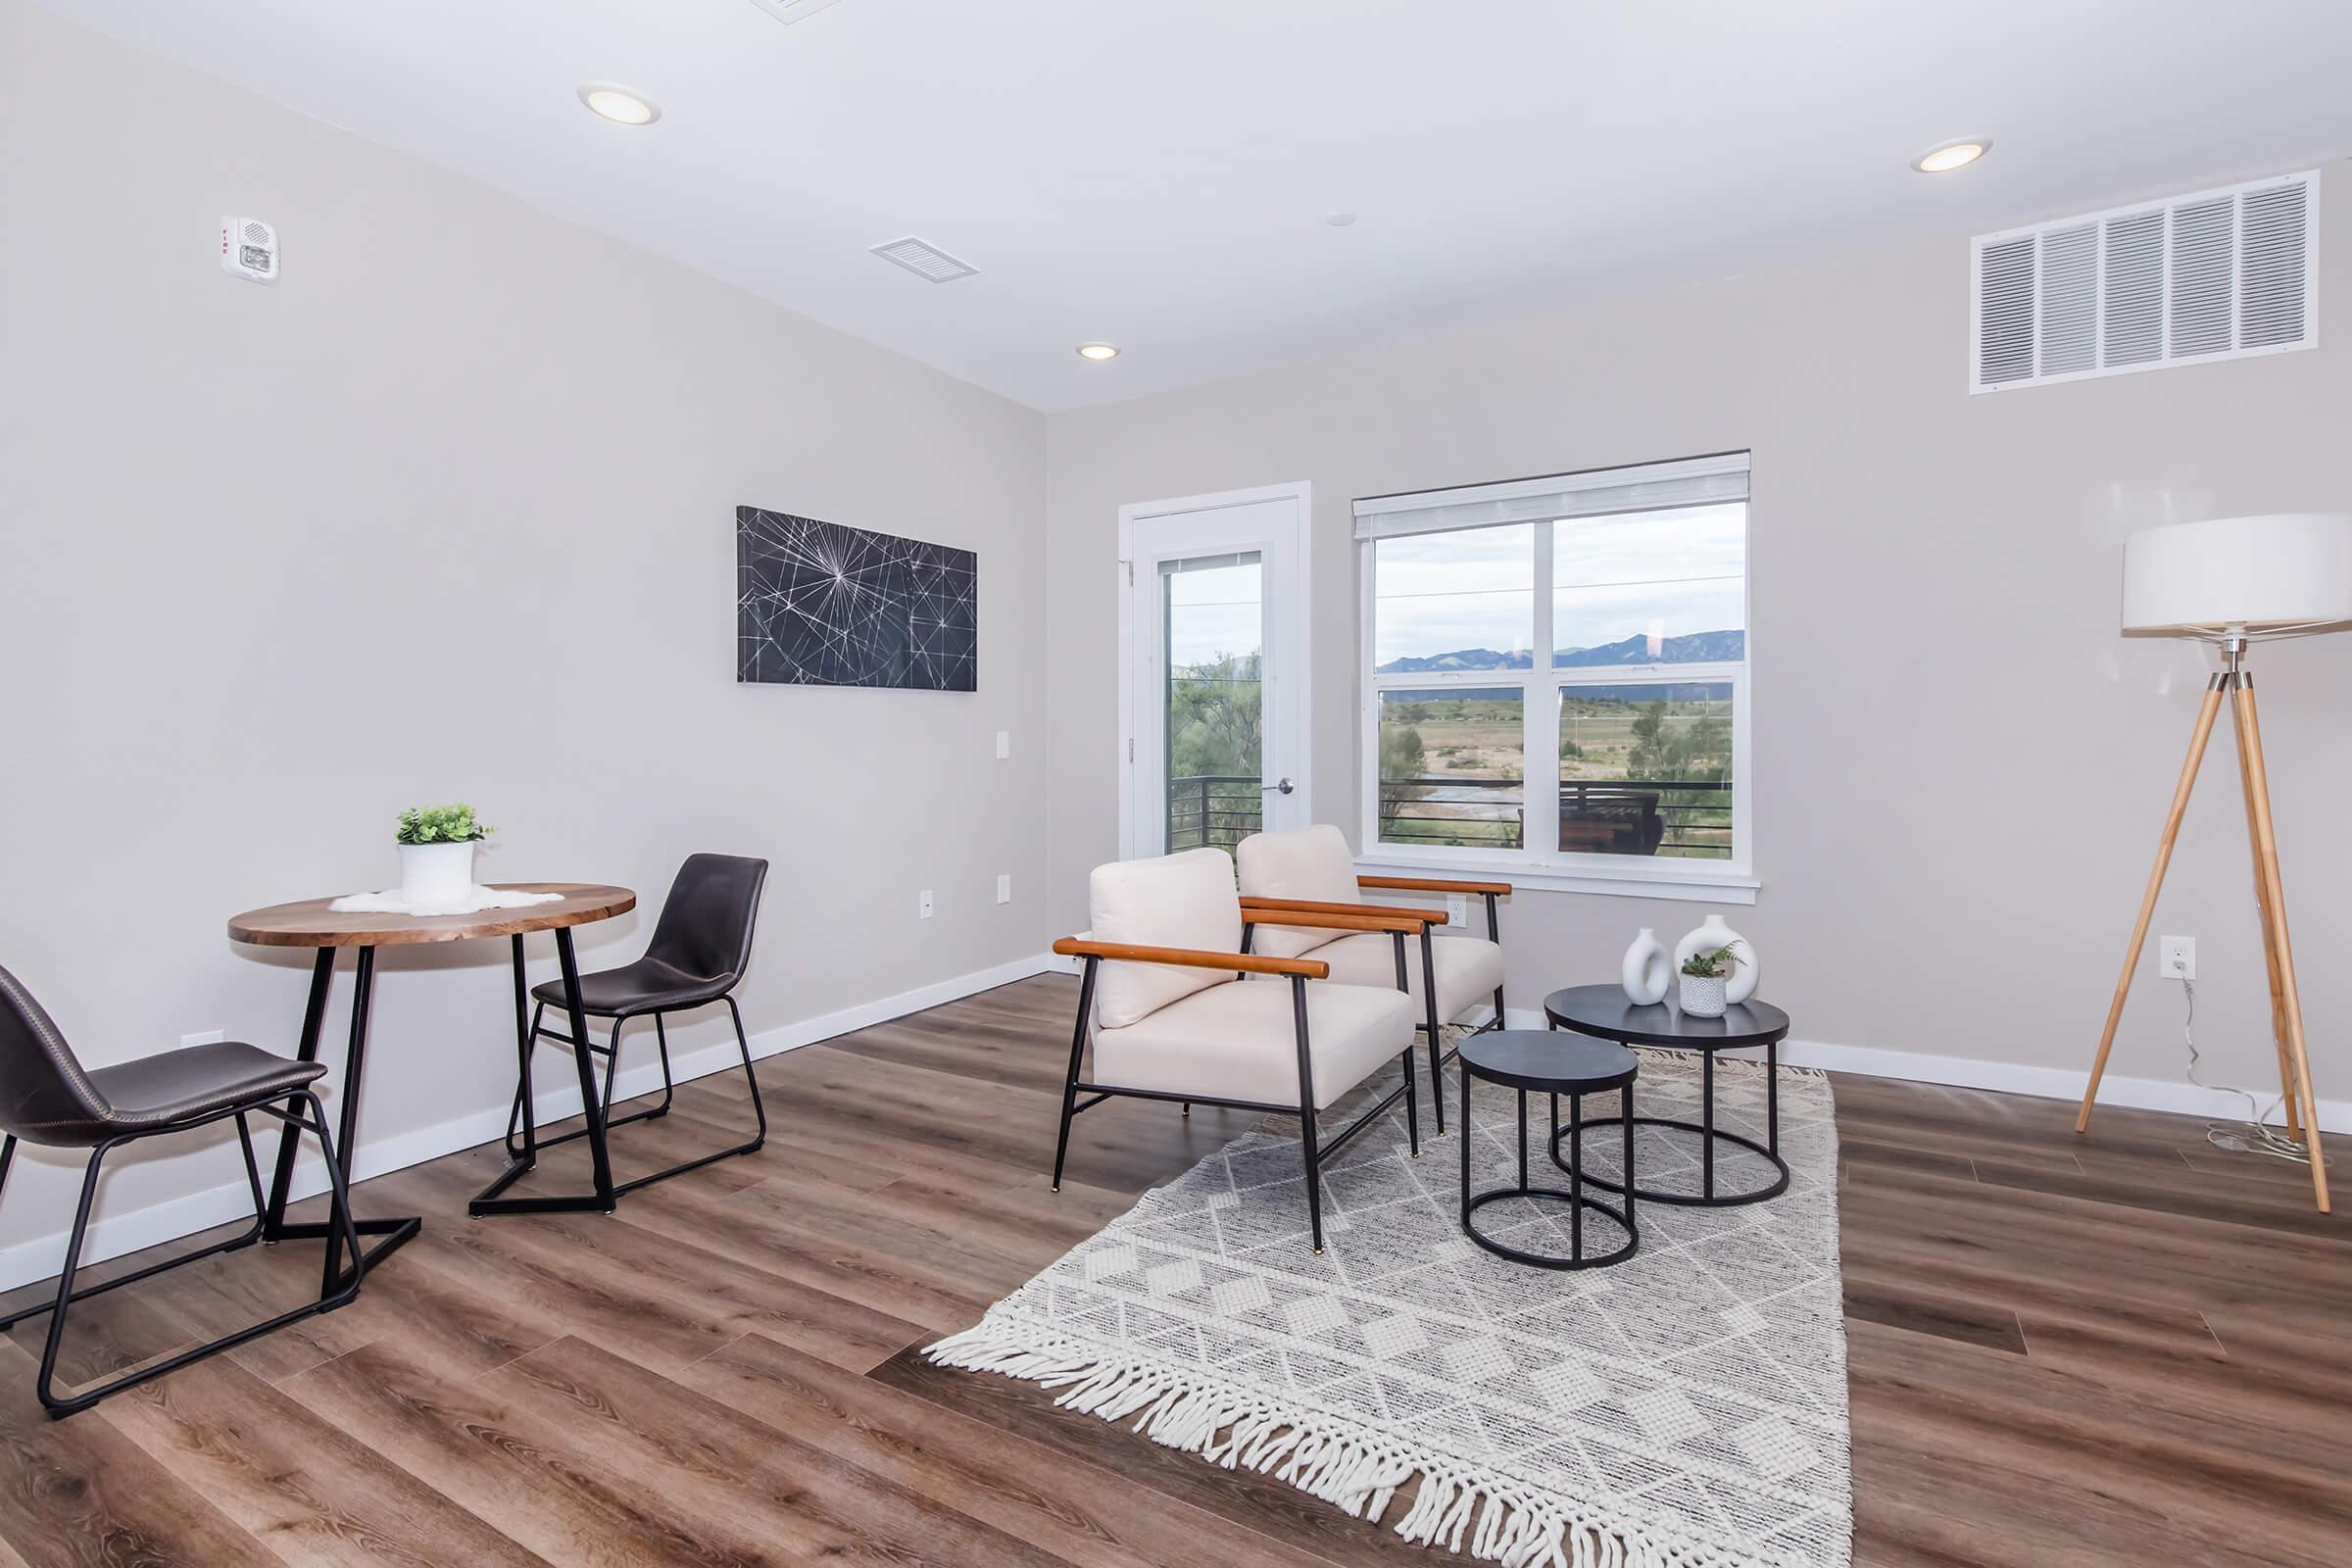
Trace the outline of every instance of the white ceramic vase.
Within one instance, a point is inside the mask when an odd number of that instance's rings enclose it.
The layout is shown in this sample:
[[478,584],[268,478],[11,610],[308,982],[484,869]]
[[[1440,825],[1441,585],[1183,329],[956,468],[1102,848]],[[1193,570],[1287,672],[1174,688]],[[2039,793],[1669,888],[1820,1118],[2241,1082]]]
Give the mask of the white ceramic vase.
[[475,842],[399,845],[402,874],[401,891],[405,900],[417,906],[462,903],[468,895],[473,885]]
[[1621,983],[1628,1000],[1639,1005],[1656,1004],[1663,1000],[1671,983],[1673,966],[1653,928],[1642,928],[1622,958]]
[[1680,978],[1680,1009],[1686,1016],[1707,1018],[1723,1016],[1727,1008],[1726,978],[1722,976],[1703,977],[1682,974]]
[[1752,945],[1728,925],[1721,915],[1708,915],[1700,926],[1686,934],[1677,944],[1673,956],[1674,968],[1679,972],[1682,963],[1697,952],[1712,952],[1735,942],[1740,944],[1734,968],[1725,985],[1725,1001],[1732,1004],[1744,1002],[1755,993],[1760,973],[1760,961]]

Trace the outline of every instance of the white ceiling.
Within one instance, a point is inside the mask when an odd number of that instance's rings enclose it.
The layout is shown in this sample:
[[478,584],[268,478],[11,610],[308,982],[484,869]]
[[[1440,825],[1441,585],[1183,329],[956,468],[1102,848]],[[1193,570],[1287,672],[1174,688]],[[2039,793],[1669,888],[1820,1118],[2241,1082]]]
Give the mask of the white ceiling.
[[[728,280],[787,307],[1043,410],[1064,409],[1412,337],[1680,276],[1732,274],[1858,243],[1981,230],[2352,154],[2352,4],[2327,0],[845,0],[787,27],[743,0],[44,0],[53,10]],[[934,286],[867,253],[911,232],[977,266],[980,275]],[[574,94],[590,78],[629,83],[662,105],[662,122],[634,131],[594,119]],[[1906,168],[1920,149],[1962,134],[1990,134],[1996,151],[1974,170],[1929,178]],[[1074,345],[1101,338],[1127,351],[1107,366],[1079,361]]]

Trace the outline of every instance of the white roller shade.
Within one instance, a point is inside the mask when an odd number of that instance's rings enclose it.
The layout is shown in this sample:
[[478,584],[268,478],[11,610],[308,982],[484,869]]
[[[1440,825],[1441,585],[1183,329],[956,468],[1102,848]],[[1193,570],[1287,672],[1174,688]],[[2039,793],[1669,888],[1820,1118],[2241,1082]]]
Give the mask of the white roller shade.
[[1742,452],[1708,457],[1468,487],[1363,499],[1353,502],[1355,538],[1365,540],[1573,517],[1745,501],[1748,496],[1749,454]]

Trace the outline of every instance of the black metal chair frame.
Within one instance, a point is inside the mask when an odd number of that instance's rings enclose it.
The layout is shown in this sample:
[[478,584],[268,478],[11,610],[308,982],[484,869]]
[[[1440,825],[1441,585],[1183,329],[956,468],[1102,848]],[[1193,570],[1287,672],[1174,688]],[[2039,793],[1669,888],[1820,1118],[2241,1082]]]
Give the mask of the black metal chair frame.
[[[658,920],[648,957],[660,950],[699,861],[721,861],[756,866],[742,924],[727,963],[714,978],[715,992],[698,988],[690,1000],[611,1010],[590,1009],[585,1004],[575,956],[566,931],[557,932],[566,1031],[545,1026],[547,1002],[536,1004],[524,973],[522,940],[514,938],[513,970],[518,1066],[516,1091],[504,1140],[510,1162],[494,1181],[468,1202],[471,1216],[612,1210],[625,1194],[722,1160],[760,1152],[767,1134],[767,1119],[734,990],[748,966],[767,864],[738,857],[689,856]],[[722,1003],[729,1008],[758,1127],[751,1140],[622,1182],[612,1181],[607,1136],[612,1127],[660,1118],[672,1107],[674,1084],[666,1044],[665,1015]],[[535,1122],[532,1057],[543,1037],[569,1049],[583,1097],[582,1127],[542,1140]],[[662,1072],[662,1096],[660,1103],[613,1120],[610,1115],[616,1078],[621,1031],[629,1019],[650,1014],[655,1019]],[[583,1138],[590,1144],[594,1189],[590,1193],[503,1197],[509,1187],[535,1167],[540,1150]],[[610,1040],[600,1045],[587,1028],[590,1016],[613,1018]],[[608,1058],[601,1093],[595,1082],[594,1057]]]
[[[1427,1038],[1433,1083],[1433,1101],[1440,1139],[1446,1135],[1444,1085],[1444,1067],[1458,1055],[1459,1044],[1449,1048],[1444,1045],[1443,1023],[1438,1016],[1432,927],[1425,925],[1420,934],[1423,973],[1424,1021],[1417,1027]],[[1494,992],[1494,1015],[1487,1023],[1471,1031],[1472,1035],[1502,1030],[1506,1027],[1503,986],[1498,985]],[[1489,941],[1499,947],[1498,894],[1488,892],[1482,894],[1486,908]]]
[[[587,1052],[607,1057],[601,1101],[603,1130],[658,1119],[672,1107],[674,1089],[663,1017],[668,1008],[585,1015],[613,1017],[610,1040],[602,1045],[589,1035]],[[588,1126],[547,1138],[538,1137],[531,1100],[531,1058],[537,1040],[550,1039],[577,1051],[577,1037],[543,1024],[546,1003],[535,1003],[521,1041],[521,1071],[505,1140],[511,1167],[481,1198],[492,1199],[534,1163],[539,1151],[589,1136]],[[632,1018],[650,1016],[655,1020],[662,1074],[662,1097],[658,1104],[615,1118],[611,1113],[615,1085],[621,1029]],[[738,1005],[730,993],[716,999],[729,1008],[757,1120],[757,1134],[748,1142],[669,1166],[662,1170],[612,1185],[613,1198],[727,1158],[752,1154],[762,1149],[768,1126]]]
[[[1400,1053],[1404,1081],[1366,1110],[1326,1145],[1319,1138],[1311,1061],[1306,976],[1290,975],[1300,1100],[1295,1105],[1103,1085],[1081,1080],[1080,1072],[1088,1036],[1100,957],[1086,955],[1064,1092],[1051,1190],[1059,1192],[1074,1116],[1116,1096],[1181,1103],[1188,1111],[1193,1103],[1298,1117],[1314,1253],[1323,1252],[1320,1201],[1320,1167],[1401,1100],[1405,1103],[1409,1149],[1415,1158],[1420,1153],[1412,1047]],[[1398,990],[1406,990],[1405,932],[1393,932]],[[1251,926],[1245,922],[1242,950],[1247,953]]]
[[[364,1271],[359,1267],[337,1272],[332,1247],[319,1299],[61,1398],[54,1391],[54,1375],[71,1304],[183,1265],[269,1240],[270,1202],[264,1193],[247,1115],[266,1114],[286,1124],[289,1138],[307,1130],[318,1139],[329,1177],[331,1234],[359,1259],[362,1248],[351,1214],[345,1173],[330,1140],[325,1113],[316,1092],[307,1088],[291,1093],[280,1090],[199,1115],[112,1136],[91,1149],[55,1299],[0,1318],[0,1332],[46,1311],[52,1314],[39,1366],[35,1395],[52,1419],[82,1411],[105,1398],[268,1334],[302,1319],[340,1308],[357,1298]],[[255,1206],[254,1224],[235,1237],[77,1291],[74,1289],[103,1161],[113,1151],[134,1142],[192,1131],[234,1117]],[[20,1139],[12,1135],[0,1142],[0,1191],[4,1191]],[[308,1118],[295,1111],[298,1104],[308,1105]]]

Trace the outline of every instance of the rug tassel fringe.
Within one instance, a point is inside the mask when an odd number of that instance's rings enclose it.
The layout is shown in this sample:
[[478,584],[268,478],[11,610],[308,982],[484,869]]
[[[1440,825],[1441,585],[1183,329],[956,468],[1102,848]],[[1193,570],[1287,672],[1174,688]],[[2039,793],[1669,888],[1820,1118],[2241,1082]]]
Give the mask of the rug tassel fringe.
[[1275,1478],[1364,1520],[1379,1521],[1403,1484],[1419,1479],[1418,1494],[1394,1531],[1412,1544],[1437,1544],[1510,1568],[1743,1568],[1753,1560],[1701,1545],[1633,1537],[1590,1513],[1573,1499],[1489,1484],[1419,1461],[1370,1437],[1294,1419],[1236,1393],[1186,1384],[1166,1371],[1126,1363],[1054,1336],[985,1319],[980,1325],[932,1345],[925,1353],[935,1364],[1003,1375],[1061,1391],[1056,1403],[1131,1426],[1162,1446],[1199,1455],[1226,1469],[1246,1468]]

